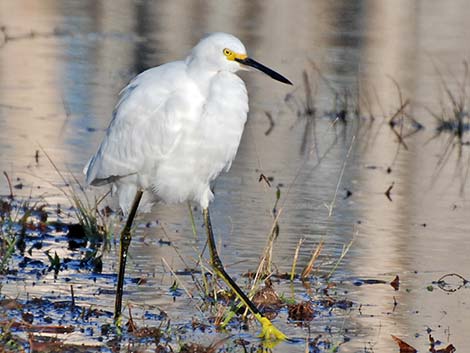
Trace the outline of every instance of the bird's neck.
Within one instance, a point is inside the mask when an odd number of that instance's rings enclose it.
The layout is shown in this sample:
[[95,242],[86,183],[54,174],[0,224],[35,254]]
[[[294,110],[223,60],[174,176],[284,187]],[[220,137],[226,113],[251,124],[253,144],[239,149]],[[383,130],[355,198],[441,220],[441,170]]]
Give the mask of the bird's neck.
[[187,74],[201,90],[203,92],[207,92],[209,88],[211,82],[213,78],[217,75],[218,71],[210,68],[197,60],[187,60]]

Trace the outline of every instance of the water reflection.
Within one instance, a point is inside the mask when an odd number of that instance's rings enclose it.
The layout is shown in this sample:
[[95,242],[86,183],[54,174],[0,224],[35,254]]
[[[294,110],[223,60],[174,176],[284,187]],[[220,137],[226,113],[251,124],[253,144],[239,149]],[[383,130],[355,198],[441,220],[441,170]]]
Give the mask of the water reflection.
[[[213,213],[214,225],[223,245],[220,253],[234,275],[255,267],[272,222],[271,209],[275,199],[275,190],[258,182],[259,173],[274,177],[273,185],[281,184],[282,197],[286,197],[275,256],[281,271],[288,271],[298,238],[306,237],[308,246],[300,256],[302,265],[309,259],[311,249],[321,238],[326,241],[324,263],[337,256],[358,230],[354,245],[337,274],[338,278],[367,277],[392,278],[398,272],[403,279],[403,290],[396,294],[388,288],[348,288],[356,303],[365,305],[364,316],[354,315],[346,320],[363,338],[342,346],[343,351],[354,351],[364,347],[364,342],[375,341],[374,350],[389,351],[396,348],[388,334],[408,337],[419,346],[423,342],[410,336],[415,332],[423,335],[424,327],[431,325],[444,340],[444,327],[451,327],[453,345],[464,347],[469,308],[461,294],[446,296],[423,290],[439,274],[468,268],[468,203],[461,195],[451,167],[444,169],[436,183],[431,181],[442,146],[428,141],[434,127],[432,118],[421,107],[434,105],[442,98],[435,66],[443,68],[444,78],[456,83],[451,74],[469,54],[469,7],[466,2],[410,1],[300,1],[294,4],[284,1],[217,2],[201,1],[42,1],[0,1],[0,23],[12,39],[0,47],[0,167],[11,175],[23,177],[30,190],[38,185],[56,202],[60,193],[48,183],[61,183],[56,173],[43,157],[38,165],[34,161],[34,151],[42,144],[58,165],[78,175],[87,158],[95,149],[107,127],[118,92],[136,73],[164,62],[182,58],[204,33],[216,30],[231,32],[242,38],[253,56],[280,71],[297,83],[294,95],[302,96],[302,70],[307,69],[314,78],[315,102],[319,118],[332,106],[334,94],[312,70],[308,60],[314,61],[324,77],[340,92],[349,91],[354,98],[359,83],[367,94],[376,121],[350,121],[347,126],[333,126],[329,119],[317,119],[315,141],[321,154],[331,148],[320,164],[316,153],[299,154],[304,126],[284,103],[286,88],[256,74],[244,76],[249,86],[252,110],[237,158],[230,172],[218,179]],[[144,220],[160,220],[182,252],[189,258],[196,256],[193,247],[202,248],[204,239],[189,238],[190,228],[186,206],[159,206]],[[398,94],[391,77],[399,83],[403,95],[413,101],[409,109],[428,130],[407,141],[408,152],[402,147],[397,156],[398,142],[382,119],[382,115],[390,116],[400,106]],[[163,271],[160,256],[174,257],[167,250],[150,242],[149,246],[135,245],[133,262],[134,271]],[[342,167],[355,134],[356,140],[346,164],[336,200],[336,209],[330,218],[324,205],[333,200]],[[155,299],[151,293],[133,293],[149,302],[170,305],[162,290]],[[269,136],[263,135],[267,127],[266,110],[273,115],[275,126]],[[397,311],[387,316],[394,294],[399,304]],[[150,239],[162,231],[154,228],[142,232]],[[393,183],[392,203],[382,194]],[[176,267],[183,266],[175,256],[171,263]],[[6,184],[0,183],[2,195],[8,192]],[[344,198],[345,188],[353,192],[350,198]],[[65,35],[53,34],[58,27]],[[366,318],[367,314],[376,315],[380,319]]]

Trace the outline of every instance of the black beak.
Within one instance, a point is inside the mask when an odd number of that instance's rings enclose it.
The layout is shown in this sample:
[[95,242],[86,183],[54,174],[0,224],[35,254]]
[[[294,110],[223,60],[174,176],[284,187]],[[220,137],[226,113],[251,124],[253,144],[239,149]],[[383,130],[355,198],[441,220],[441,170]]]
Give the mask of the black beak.
[[248,57],[244,59],[235,58],[235,62],[236,61],[244,65],[252,67],[266,74],[275,80],[279,81],[286,84],[292,85],[292,82],[291,82],[286,78],[278,73],[258,62]]

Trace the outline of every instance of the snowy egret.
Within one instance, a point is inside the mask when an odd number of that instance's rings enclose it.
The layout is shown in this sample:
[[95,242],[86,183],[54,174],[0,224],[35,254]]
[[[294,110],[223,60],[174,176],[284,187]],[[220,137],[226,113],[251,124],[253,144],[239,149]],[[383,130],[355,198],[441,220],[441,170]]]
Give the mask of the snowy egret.
[[229,169],[237,151],[248,114],[248,98],[245,84],[234,72],[254,68],[283,83],[292,84],[289,80],[247,56],[245,48],[239,39],[227,33],[212,33],[201,40],[192,50],[185,60],[172,62],[147,70],[137,76],[122,90],[105,137],[97,151],[84,168],[87,183],[95,186],[110,184],[118,196],[120,206],[127,218],[126,224],[121,233],[121,250],[115,308],[115,321],[120,317],[122,305],[122,291],[127,253],[131,238],[131,227],[137,210],[148,210],[154,200],[169,202],[195,201],[202,207],[212,264],[216,272],[236,294],[263,326],[262,337],[282,339],[287,337],[273,326],[261,313],[226,272],[217,253],[208,207],[214,197],[210,185],[222,171]]

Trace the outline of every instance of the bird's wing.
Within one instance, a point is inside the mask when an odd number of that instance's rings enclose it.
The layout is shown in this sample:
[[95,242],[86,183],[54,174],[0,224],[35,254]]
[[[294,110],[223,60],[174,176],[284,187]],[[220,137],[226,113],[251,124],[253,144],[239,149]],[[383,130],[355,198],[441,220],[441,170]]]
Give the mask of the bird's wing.
[[187,93],[175,89],[175,84],[184,78],[183,63],[177,62],[148,70],[136,77],[121,93],[120,99],[114,111],[112,120],[109,126],[105,137],[96,153],[89,161],[84,169],[87,183],[93,185],[101,185],[115,181],[120,178],[142,172],[143,168],[149,169],[168,153],[177,143],[181,134],[182,122],[187,111],[191,109],[191,105],[187,100]]

